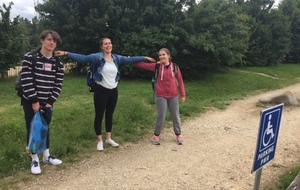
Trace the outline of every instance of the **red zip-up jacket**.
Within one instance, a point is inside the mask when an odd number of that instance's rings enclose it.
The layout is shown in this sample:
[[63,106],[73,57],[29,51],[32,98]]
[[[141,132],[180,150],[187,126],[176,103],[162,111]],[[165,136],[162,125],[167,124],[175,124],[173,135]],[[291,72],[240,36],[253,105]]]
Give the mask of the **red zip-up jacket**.
[[[178,72],[174,73],[174,63],[171,62],[169,66],[166,66],[162,64],[160,65],[156,82],[156,96],[161,97],[170,98],[178,96],[178,91],[179,89],[180,97],[185,99],[186,95],[186,94],[183,80],[182,75],[178,66],[177,67],[177,71]],[[140,63],[135,63],[134,66],[135,66],[142,69],[150,71],[155,72],[156,63],[152,63],[138,62]]]

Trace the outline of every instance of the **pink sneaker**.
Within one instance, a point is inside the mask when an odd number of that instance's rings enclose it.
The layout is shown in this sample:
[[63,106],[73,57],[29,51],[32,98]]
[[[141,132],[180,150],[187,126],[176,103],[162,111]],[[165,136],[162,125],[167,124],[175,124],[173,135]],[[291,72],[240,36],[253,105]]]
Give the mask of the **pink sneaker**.
[[181,133],[179,136],[178,134],[176,138],[178,145],[182,145],[183,143],[183,139]]
[[160,145],[160,143],[159,136],[154,135],[153,137],[153,141],[154,145]]

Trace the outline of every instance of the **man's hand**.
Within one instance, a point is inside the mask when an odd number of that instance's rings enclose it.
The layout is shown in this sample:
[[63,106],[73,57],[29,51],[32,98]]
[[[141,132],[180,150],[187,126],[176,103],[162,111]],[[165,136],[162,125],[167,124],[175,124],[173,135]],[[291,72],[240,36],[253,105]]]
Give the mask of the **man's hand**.
[[32,104],[32,108],[35,114],[38,110],[39,112],[40,106],[39,102],[34,103]]
[[45,106],[47,108],[51,108],[52,106],[52,105],[47,103]]

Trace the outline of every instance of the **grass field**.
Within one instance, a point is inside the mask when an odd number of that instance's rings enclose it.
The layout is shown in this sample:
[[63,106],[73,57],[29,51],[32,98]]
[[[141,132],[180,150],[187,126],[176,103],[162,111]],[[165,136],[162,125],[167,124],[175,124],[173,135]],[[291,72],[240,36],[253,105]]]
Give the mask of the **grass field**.
[[[208,75],[197,81],[185,81],[187,100],[184,104],[180,104],[180,109],[182,120],[197,116],[208,108],[213,107],[224,110],[231,100],[241,99],[247,96],[261,92],[276,89],[299,82],[300,65],[294,64],[282,64],[274,67],[255,67],[235,69],[229,69],[221,73]],[[96,149],[96,138],[93,126],[94,113],[93,100],[93,94],[88,91],[88,87],[85,84],[85,76],[80,76],[66,75],[61,95],[54,105],[54,112],[52,122],[50,126],[51,144],[51,150],[52,154],[64,160],[64,163],[69,163],[78,162],[83,156],[87,156]],[[4,187],[9,188],[15,183],[21,180],[25,180],[31,177],[29,167],[30,160],[25,151],[26,134],[24,117],[22,108],[20,105],[20,100],[14,89],[14,83],[15,77],[0,80],[0,151],[0,182]],[[152,132],[156,117],[156,108],[152,101],[152,93],[151,80],[138,79],[130,80],[122,79],[118,87],[119,93],[118,104],[114,115],[113,132],[113,137],[118,143],[129,142],[137,142]],[[171,127],[171,120],[168,114],[165,127]],[[290,180],[285,178],[279,185],[286,183]],[[21,176],[11,181],[10,176]],[[255,73],[262,73],[268,76],[259,75]],[[299,168],[293,170],[296,174]]]

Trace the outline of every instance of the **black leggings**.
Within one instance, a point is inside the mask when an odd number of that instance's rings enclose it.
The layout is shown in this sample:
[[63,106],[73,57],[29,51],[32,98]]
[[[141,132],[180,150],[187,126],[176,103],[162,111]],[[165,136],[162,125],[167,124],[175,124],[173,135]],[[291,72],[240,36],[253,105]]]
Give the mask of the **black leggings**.
[[[22,97],[22,102],[25,118],[26,123],[27,137],[27,146],[29,142],[30,130],[30,125],[31,121],[35,114],[32,108],[32,103],[29,101],[23,98]],[[49,133],[50,129],[49,125],[51,121],[52,117],[52,114],[46,116],[44,112],[42,115],[43,116],[45,120],[48,125],[48,130],[46,144],[46,148],[48,149],[50,144],[49,141]],[[41,106],[43,106],[42,103]]]
[[118,96],[118,92],[117,88],[111,89],[104,88],[103,86],[96,84],[95,90],[94,93],[94,104],[95,112],[94,127],[96,135],[102,135],[102,122],[104,114],[105,112],[105,122],[106,132],[111,132],[112,130],[113,115],[117,102]]

